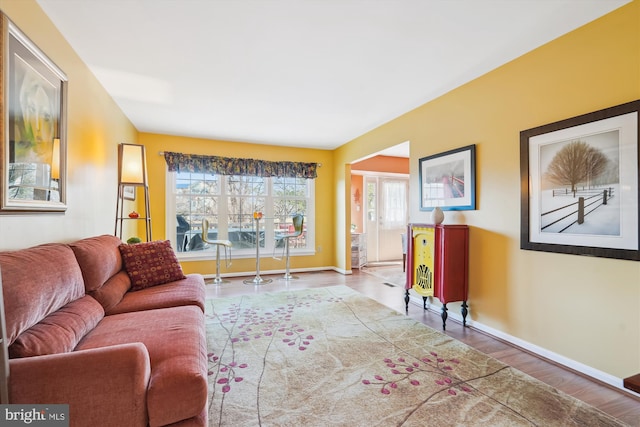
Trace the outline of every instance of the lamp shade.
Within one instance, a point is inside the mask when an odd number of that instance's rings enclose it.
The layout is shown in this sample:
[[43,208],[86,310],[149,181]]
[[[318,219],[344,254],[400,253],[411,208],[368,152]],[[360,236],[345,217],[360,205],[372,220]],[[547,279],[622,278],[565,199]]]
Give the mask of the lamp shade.
[[60,178],[60,139],[56,137],[53,141],[52,161],[51,166],[51,179],[56,179],[56,180]]
[[119,183],[129,185],[143,185],[147,183],[146,170],[146,164],[145,147],[142,145],[121,143],[119,146]]

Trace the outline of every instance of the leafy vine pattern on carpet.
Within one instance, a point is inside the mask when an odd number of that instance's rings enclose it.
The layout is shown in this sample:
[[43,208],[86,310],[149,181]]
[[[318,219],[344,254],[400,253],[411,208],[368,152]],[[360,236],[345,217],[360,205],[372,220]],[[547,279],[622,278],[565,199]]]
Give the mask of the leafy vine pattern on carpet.
[[392,375],[391,379],[386,379],[380,375],[375,375],[373,380],[363,378],[362,383],[366,385],[381,385],[381,394],[390,394],[392,390],[397,389],[400,382],[407,381],[413,386],[420,386],[420,380],[412,378],[414,373],[427,372],[436,374],[434,382],[448,392],[449,395],[453,396],[457,395],[457,390],[470,393],[474,390],[466,382],[449,374],[454,370],[454,365],[460,364],[459,360],[455,358],[447,360],[439,357],[437,353],[433,351],[429,353],[432,357],[425,357],[421,358],[422,364],[416,362],[408,363],[404,357],[399,357],[395,362],[391,359],[385,357],[384,362]]
[[209,388],[208,418],[210,426],[338,426],[369,427],[476,426],[484,427],[507,426],[599,427],[624,425],[604,413],[454,339],[374,301],[345,286],[275,292],[208,300],[206,310]]
[[267,339],[271,340],[279,336],[282,342],[289,347],[296,348],[300,351],[306,350],[312,343],[315,337],[311,334],[305,334],[305,328],[291,320],[295,310],[324,302],[334,303],[342,300],[342,298],[330,297],[315,294],[299,298],[291,295],[289,303],[268,311],[253,307],[243,308],[241,304],[232,304],[224,313],[218,313],[214,311],[214,315],[206,315],[210,319],[217,320],[224,329],[228,331],[228,342],[232,347],[232,360],[228,363],[223,363],[221,356],[209,351],[208,356],[209,365],[208,376],[215,376],[215,383],[221,386],[220,390],[224,393],[231,391],[231,384],[241,382],[245,379],[238,374],[238,369],[244,369],[248,367],[248,363],[241,363],[235,360],[237,355],[233,348],[235,344],[261,339]]

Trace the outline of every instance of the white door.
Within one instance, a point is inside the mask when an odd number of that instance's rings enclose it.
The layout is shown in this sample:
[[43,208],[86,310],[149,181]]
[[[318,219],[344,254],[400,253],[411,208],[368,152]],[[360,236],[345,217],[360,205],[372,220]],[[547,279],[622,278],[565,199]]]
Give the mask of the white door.
[[402,259],[402,251],[401,234],[405,232],[408,219],[408,178],[400,177],[383,177],[365,177],[366,205],[366,215],[367,253],[369,262],[382,262]]
[[365,208],[366,206],[365,213],[364,230],[366,234],[367,258],[368,262],[379,262],[378,249],[378,219],[379,215],[378,210],[378,178],[374,176],[364,176]]

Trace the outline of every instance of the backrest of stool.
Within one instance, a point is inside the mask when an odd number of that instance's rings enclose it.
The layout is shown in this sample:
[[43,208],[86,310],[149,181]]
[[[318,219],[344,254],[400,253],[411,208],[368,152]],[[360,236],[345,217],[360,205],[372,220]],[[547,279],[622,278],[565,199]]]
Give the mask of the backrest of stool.
[[292,236],[292,237],[296,237],[301,235],[303,231],[304,216],[300,214],[297,214],[292,217],[295,232]]

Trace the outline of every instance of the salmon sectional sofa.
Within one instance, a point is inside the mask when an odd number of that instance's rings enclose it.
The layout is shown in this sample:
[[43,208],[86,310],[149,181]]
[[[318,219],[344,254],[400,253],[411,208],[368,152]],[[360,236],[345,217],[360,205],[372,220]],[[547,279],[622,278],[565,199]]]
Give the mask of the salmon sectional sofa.
[[105,235],[80,240],[69,244],[53,243],[15,251],[0,252],[0,261],[10,362],[10,401],[17,404],[69,404],[70,425],[111,427],[136,426],[207,426],[207,367],[204,313],[205,290],[203,276],[195,274],[184,275],[167,240],[125,246],[117,237]]

